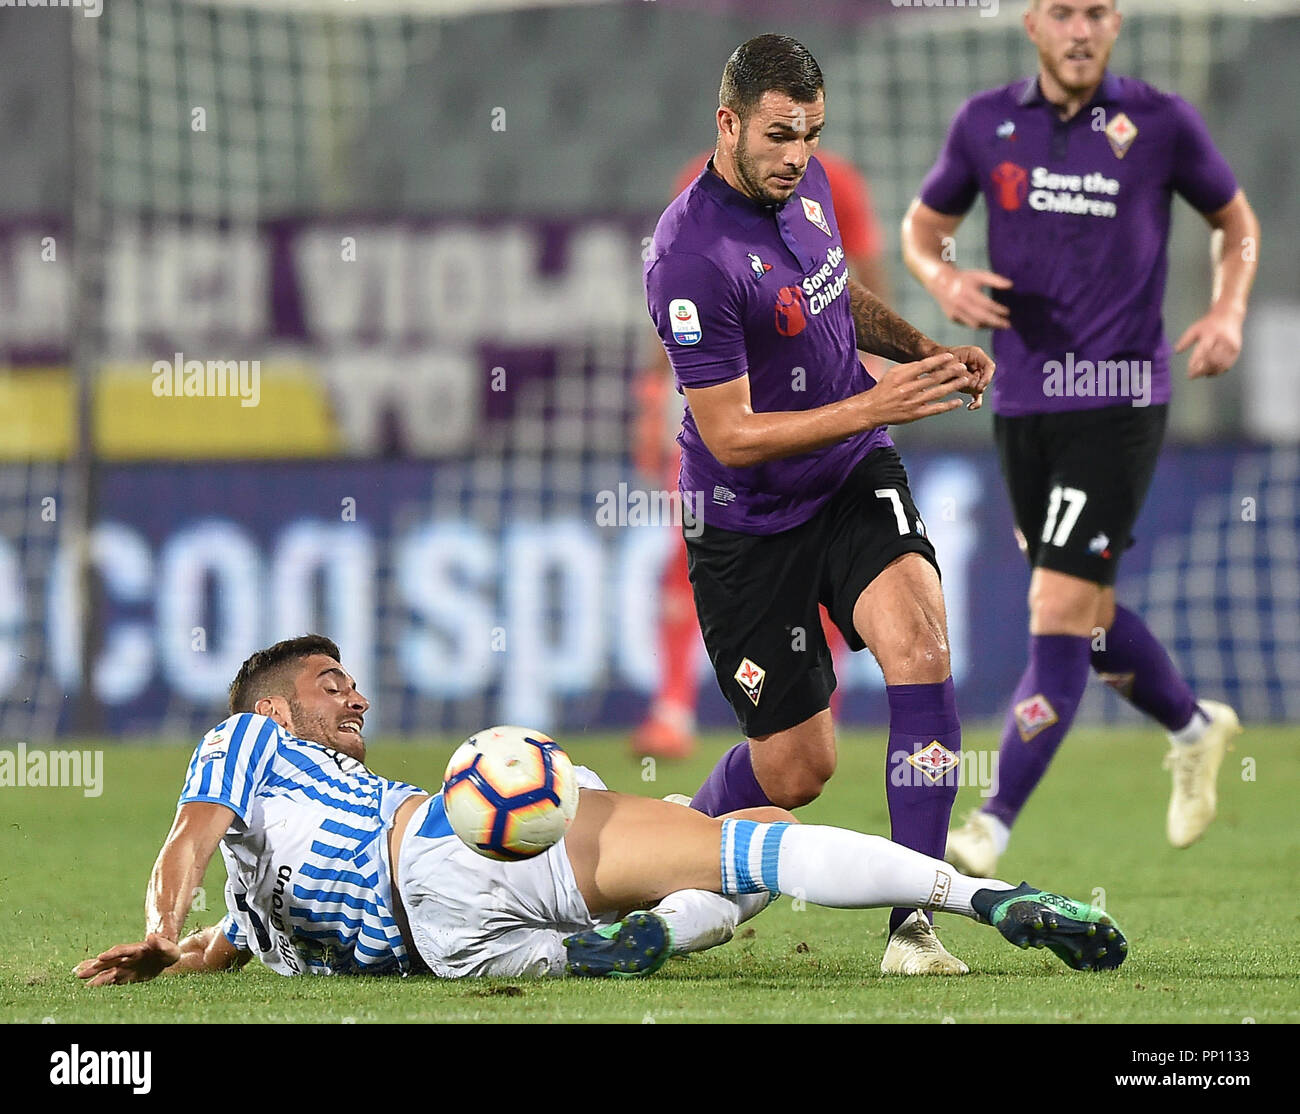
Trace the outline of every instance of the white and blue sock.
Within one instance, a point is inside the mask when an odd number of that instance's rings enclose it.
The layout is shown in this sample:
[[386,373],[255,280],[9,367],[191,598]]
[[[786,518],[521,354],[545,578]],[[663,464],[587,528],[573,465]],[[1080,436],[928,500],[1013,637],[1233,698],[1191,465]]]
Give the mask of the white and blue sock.
[[980,889],[1012,889],[1007,882],[966,877],[946,863],[901,846],[881,837],[821,825],[767,824],[738,819],[723,820],[720,852],[723,894],[768,892],[788,894],[822,906],[839,908],[902,907],[935,909],[975,918],[969,899]]
[[680,890],[666,896],[649,910],[668,922],[672,933],[673,954],[687,954],[700,951],[726,943],[732,938],[737,927],[762,910],[775,896],[767,892],[727,895],[698,890]]

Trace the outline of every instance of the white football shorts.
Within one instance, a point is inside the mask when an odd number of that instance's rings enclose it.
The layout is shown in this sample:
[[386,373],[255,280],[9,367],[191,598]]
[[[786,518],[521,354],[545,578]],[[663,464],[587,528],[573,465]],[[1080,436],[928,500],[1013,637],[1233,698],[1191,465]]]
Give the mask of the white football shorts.
[[[401,843],[397,880],[415,946],[433,974],[448,978],[472,976],[530,977],[564,975],[566,965],[565,936],[613,921],[613,917],[592,918],[578,887],[562,840],[539,856],[516,862],[499,862],[478,854],[453,834],[429,838],[418,834],[433,801],[432,797],[412,817]],[[590,768],[575,766],[579,788],[606,790],[606,785]]]

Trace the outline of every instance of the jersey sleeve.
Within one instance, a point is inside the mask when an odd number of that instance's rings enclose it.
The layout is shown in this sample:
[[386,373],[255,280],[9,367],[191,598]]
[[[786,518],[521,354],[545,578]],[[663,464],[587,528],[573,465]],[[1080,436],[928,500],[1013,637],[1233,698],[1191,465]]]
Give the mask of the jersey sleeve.
[[832,202],[844,250],[851,257],[875,257],[881,254],[882,248],[881,230],[872,208],[867,182],[854,166],[844,161],[819,158],[826,173],[832,198]]
[[1238,192],[1238,183],[1230,166],[1211,138],[1203,119],[1194,107],[1181,97],[1171,94],[1170,103],[1177,120],[1177,127],[1171,184],[1173,188],[1201,213],[1211,213],[1227,204]]
[[678,385],[683,388],[704,388],[736,379],[748,372],[741,301],[738,290],[712,262],[700,255],[669,253],[654,261],[646,273],[646,289],[650,316],[669,357]]
[[276,748],[278,728],[274,721],[266,717],[249,713],[241,713],[229,717],[206,734],[193,755],[178,804],[205,802],[222,804],[234,811],[242,823],[247,821],[254,793],[266,779]]
[[977,170],[967,151],[965,140],[968,116],[968,105],[963,105],[953,118],[944,145],[936,162],[924,179],[919,194],[922,203],[941,213],[954,216],[965,214],[973,205],[979,190]]
[[[249,920],[256,917],[235,887],[238,876],[238,865],[227,843],[223,840],[220,846],[227,873],[224,889],[224,896],[227,912],[225,917],[220,923],[220,931],[231,944],[241,951],[269,951],[269,940],[265,939],[265,927],[259,922]],[[255,942],[250,944],[250,935]]]

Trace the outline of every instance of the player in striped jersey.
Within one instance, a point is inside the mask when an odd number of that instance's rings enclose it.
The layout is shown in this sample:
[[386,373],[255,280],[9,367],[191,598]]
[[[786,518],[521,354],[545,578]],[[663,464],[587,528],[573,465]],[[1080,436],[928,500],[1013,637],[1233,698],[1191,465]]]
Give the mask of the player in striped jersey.
[[[948,865],[878,837],[835,828],[800,825],[785,811],[768,807],[716,818],[667,802],[609,792],[595,775],[579,766],[580,807],[568,835],[545,853],[523,862],[499,863],[481,858],[452,833],[439,795],[380,777],[364,766],[363,720],[368,707],[329,640],[312,634],[261,650],[244,664],[231,688],[231,716],[203,737],[190,764],[173,825],[147,887],[145,940],[117,946],[79,964],[74,973],[94,986],[145,981],[165,972],[229,970],[256,956],[282,975],[431,972],[438,975],[648,974],[673,954],[715,946],[782,891],[820,905],[862,908],[906,904],[962,914],[993,925],[1018,946],[1047,946],[1077,970],[1119,966],[1127,945],[1111,918],[1100,910],[1028,886],[963,876]],[[227,866],[227,917],[219,924],[180,938],[193,895],[219,843]]]
[[172,955],[162,942],[176,942],[191,899],[219,842],[228,875],[225,895],[228,914],[221,925],[186,939],[180,946],[183,968],[218,959],[238,966],[255,951],[267,966],[283,974],[382,973],[409,969],[410,960],[396,916],[386,835],[404,804],[408,815],[425,794],[415,786],[378,777],[364,765],[363,720],[368,705],[338,661],[338,648],[327,638],[309,636],[276,645],[249,658],[231,686],[231,716],[204,735],[189,765],[174,824],[149,882],[146,940],[158,941],[158,959]]
[[373,775],[356,757],[297,738],[270,718],[241,712],[228,718],[206,735],[191,762],[180,804],[210,802],[232,810],[238,823],[231,826],[220,844],[227,868],[226,904],[232,911],[221,928],[237,950],[248,951],[250,936],[267,965],[283,974],[377,972],[406,966],[406,951],[395,916],[385,835],[399,806],[421,790]]

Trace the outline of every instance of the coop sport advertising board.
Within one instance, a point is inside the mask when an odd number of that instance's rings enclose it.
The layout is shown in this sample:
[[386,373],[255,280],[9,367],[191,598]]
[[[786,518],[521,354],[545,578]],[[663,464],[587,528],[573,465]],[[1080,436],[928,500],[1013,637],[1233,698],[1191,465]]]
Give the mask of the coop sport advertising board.
[[[274,639],[314,629],[334,636],[375,709],[368,722],[375,731],[419,735],[494,722],[540,723],[553,730],[612,727],[634,723],[656,681],[656,588],[674,525],[598,525],[599,487],[551,492],[550,501],[506,489],[489,519],[456,512],[467,477],[463,463],[339,462],[107,466],[103,472],[93,559],[102,587],[94,681],[112,733],[144,733],[218,711],[230,680],[246,653]],[[1135,545],[1121,570],[1120,592],[1160,626],[1198,691],[1227,695],[1255,720],[1291,717],[1300,671],[1300,624],[1291,622],[1297,519],[1295,450],[1170,450],[1161,461]],[[1027,570],[1016,546],[992,451],[959,454],[907,453],[913,488],[943,564],[954,670],[963,718],[999,716],[1024,664]],[[0,681],[6,701],[21,696],[23,656],[45,663],[60,693],[77,689],[79,653],[66,551],[37,562],[7,539],[0,541]],[[858,654],[842,673],[845,722],[884,722],[883,684],[868,654]],[[703,721],[722,728],[731,722],[701,655]],[[628,474],[625,461],[605,465],[611,483]]]

